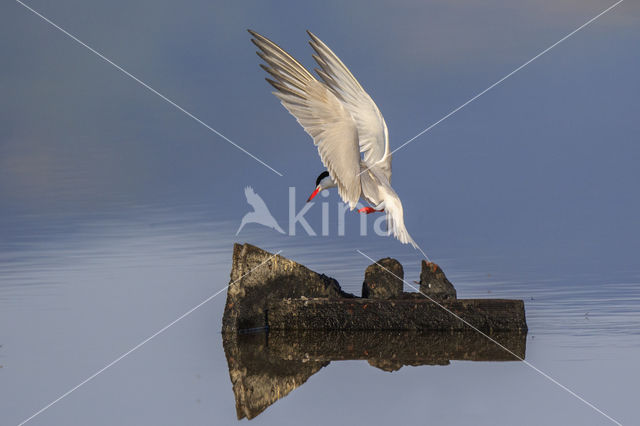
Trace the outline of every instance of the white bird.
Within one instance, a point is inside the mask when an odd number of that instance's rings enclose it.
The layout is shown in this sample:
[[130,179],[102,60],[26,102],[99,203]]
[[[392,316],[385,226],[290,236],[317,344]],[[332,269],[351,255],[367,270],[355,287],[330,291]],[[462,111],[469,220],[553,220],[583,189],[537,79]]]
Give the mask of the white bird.
[[326,170],[318,176],[315,190],[309,198],[309,202],[320,190],[336,187],[341,198],[353,210],[361,197],[374,207],[359,209],[360,213],[386,212],[388,231],[404,244],[408,243],[418,248],[405,227],[401,200],[391,186],[391,158],[387,127],[382,115],[374,102],[343,63],[318,37],[307,31],[311,39],[310,44],[315,51],[313,57],[320,67],[315,69],[321,80],[317,79],[304,67],[280,47],[265,37],[249,29],[253,42],[260,50],[257,54],[267,63],[259,65],[274,78],[266,80],[277,90],[273,93],[313,139]]
[[274,218],[263,199],[254,191],[252,187],[248,186],[245,189],[245,196],[248,204],[249,204],[253,207],[254,211],[246,213],[243,217],[240,225],[236,233],[237,236],[246,223],[257,223],[275,230],[282,234],[285,233]]

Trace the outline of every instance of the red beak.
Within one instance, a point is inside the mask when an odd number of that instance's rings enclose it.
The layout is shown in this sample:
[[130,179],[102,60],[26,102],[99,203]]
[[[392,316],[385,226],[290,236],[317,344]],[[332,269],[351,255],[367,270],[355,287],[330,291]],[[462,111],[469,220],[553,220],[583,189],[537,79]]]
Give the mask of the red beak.
[[317,195],[320,190],[320,187],[318,186],[309,197],[307,201],[308,202],[309,202]]

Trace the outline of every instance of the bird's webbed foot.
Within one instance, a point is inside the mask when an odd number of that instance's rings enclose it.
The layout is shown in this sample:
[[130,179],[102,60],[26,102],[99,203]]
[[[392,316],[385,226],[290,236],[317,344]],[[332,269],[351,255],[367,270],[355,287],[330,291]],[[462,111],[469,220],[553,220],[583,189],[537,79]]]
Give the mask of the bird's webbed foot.
[[385,210],[383,209],[377,210],[371,207],[365,207],[358,210],[359,213],[364,213],[368,214],[376,212],[382,212]]

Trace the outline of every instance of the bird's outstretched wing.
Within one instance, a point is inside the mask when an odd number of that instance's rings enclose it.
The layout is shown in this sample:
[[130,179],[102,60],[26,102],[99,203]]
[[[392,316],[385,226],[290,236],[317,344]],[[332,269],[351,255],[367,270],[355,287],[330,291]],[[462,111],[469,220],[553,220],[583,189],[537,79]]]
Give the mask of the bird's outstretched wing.
[[364,162],[368,167],[375,163],[390,179],[391,169],[391,158],[389,151],[388,129],[380,110],[370,96],[362,87],[349,70],[327,45],[311,32],[307,31],[311,39],[310,44],[316,53],[313,57],[321,68],[315,70],[325,83],[340,100],[353,118],[357,126],[359,147],[360,152],[364,154]]
[[260,50],[257,54],[267,63],[261,67],[273,77],[266,79],[276,90],[274,93],[289,112],[294,116],[304,129],[313,139],[317,147],[322,161],[338,188],[339,196],[353,209],[360,198],[361,188],[359,175],[360,169],[360,153],[358,139],[358,128],[351,114],[333,90],[315,78],[298,62],[282,49],[264,36],[249,30],[253,37],[252,41]]

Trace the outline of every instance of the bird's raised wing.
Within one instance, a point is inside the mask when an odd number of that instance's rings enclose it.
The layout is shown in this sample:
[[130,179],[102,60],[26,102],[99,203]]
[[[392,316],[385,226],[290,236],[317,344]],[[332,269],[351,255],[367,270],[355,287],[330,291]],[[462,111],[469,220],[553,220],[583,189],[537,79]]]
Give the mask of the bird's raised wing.
[[333,90],[313,77],[303,66],[277,45],[261,35],[250,30],[253,37],[252,41],[260,50],[257,54],[267,63],[261,67],[275,79],[266,79],[276,89],[274,93],[289,112],[294,116],[304,129],[313,139],[317,147],[322,161],[338,188],[339,196],[353,209],[360,198],[361,190],[359,174],[360,170],[360,154],[358,140],[358,129],[352,116]]
[[357,127],[360,152],[364,154],[364,161],[368,167],[376,162],[390,179],[391,165],[389,151],[388,130],[383,117],[377,106],[371,98],[340,59],[333,52],[330,48],[311,32],[307,31],[311,39],[310,44],[317,54],[312,55],[321,68],[315,70],[333,93],[338,97],[354,119]]

